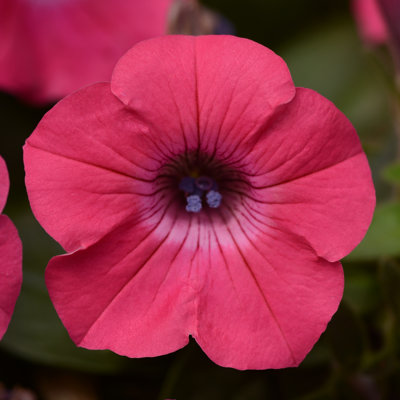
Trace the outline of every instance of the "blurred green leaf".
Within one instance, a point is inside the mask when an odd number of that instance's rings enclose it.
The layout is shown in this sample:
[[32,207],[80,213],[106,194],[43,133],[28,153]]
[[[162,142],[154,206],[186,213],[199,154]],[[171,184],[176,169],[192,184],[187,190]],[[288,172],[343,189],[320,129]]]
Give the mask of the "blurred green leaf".
[[280,53],[288,65],[296,86],[302,86],[314,89],[328,98],[337,100],[349,87],[354,85],[354,79],[359,71],[362,52],[352,25],[352,21],[335,21],[334,23],[321,25],[320,27],[295,38]]
[[366,315],[378,309],[382,306],[381,293],[377,276],[377,268],[375,264],[370,265],[354,263],[344,263],[345,285],[343,299],[360,315]]
[[400,203],[387,203],[377,206],[371,225],[365,237],[358,247],[348,256],[344,259],[347,261],[362,261],[375,260],[381,257],[396,256],[400,256]]
[[284,370],[278,375],[279,391],[284,399],[311,399],[318,398],[321,394],[326,392],[330,385],[332,378],[332,366],[328,363],[317,365],[311,368],[302,365],[296,369],[288,369]]
[[233,395],[232,400],[258,400],[264,398],[268,398],[267,391],[265,387],[265,383],[261,380],[254,380],[256,381],[251,381],[245,384]]
[[400,264],[394,260],[388,260],[383,262],[381,266],[381,280],[382,284],[383,292],[388,303],[399,319],[400,317]]
[[399,186],[400,182],[400,163],[397,162],[388,166],[383,170],[382,174],[384,179],[390,183],[398,184]]
[[344,370],[349,371],[355,371],[360,367],[363,357],[364,351],[366,347],[366,341],[364,328],[361,320],[350,306],[343,300],[337,312],[330,323],[327,332],[327,337],[330,343],[334,356]]
[[385,132],[391,131],[391,123],[387,89],[378,69],[374,65],[361,45],[352,20],[337,20],[333,23],[321,25],[318,29],[313,30],[296,38],[280,51],[280,55],[284,58],[288,65],[296,85],[313,89],[330,99],[347,115],[362,136],[367,135],[371,141],[370,146],[376,143],[379,149]]

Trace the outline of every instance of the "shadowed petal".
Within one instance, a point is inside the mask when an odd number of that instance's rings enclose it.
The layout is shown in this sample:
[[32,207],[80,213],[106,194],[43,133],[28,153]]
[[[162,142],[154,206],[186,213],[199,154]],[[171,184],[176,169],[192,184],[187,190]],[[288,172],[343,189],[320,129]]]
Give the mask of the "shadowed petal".
[[253,194],[256,201],[253,206],[262,214],[267,215],[274,219],[279,226],[303,236],[316,251],[318,255],[330,261],[336,261],[348,254],[363,238],[371,220],[375,204],[375,193],[367,160],[363,152],[355,130],[345,116],[330,102],[311,90],[299,88],[295,99],[274,117],[273,123],[267,129],[253,151],[249,155],[255,172],[251,179],[254,190]]
[[22,280],[22,244],[15,227],[7,216],[1,215],[0,218],[0,339],[2,338],[9,324],[14,308],[17,299],[20,291]]
[[198,327],[195,339],[210,358],[219,365],[241,369],[255,369],[278,368],[297,366],[305,357],[326,327],[331,317],[336,310],[341,299],[343,288],[343,272],[339,262],[331,263],[317,257],[309,246],[291,234],[271,228],[265,223],[257,223],[251,214],[247,213],[248,220],[239,214],[231,215],[229,223],[224,222],[214,222],[214,241],[212,247],[207,279],[199,294],[198,317]]
[[3,210],[6,203],[7,198],[9,189],[9,178],[5,161],[0,156],[0,212]]
[[150,206],[157,196],[152,196],[154,173],[163,155],[152,156],[151,143],[146,145],[143,142],[145,127],[137,121],[111,93],[108,84],[98,84],[82,90],[64,99],[48,112],[26,143],[24,150],[24,157],[26,168],[26,183],[33,212],[43,226],[68,252],[83,246],[87,246],[100,238],[128,216],[141,211],[141,205]]
[[215,36],[191,37],[169,36],[140,43],[132,48],[119,62],[114,71],[111,85],[112,91],[157,133],[161,141],[166,148],[172,145],[179,151],[198,148],[209,153],[217,152],[225,156],[246,137],[252,135],[263,126],[275,108],[291,100],[295,91],[289,72],[283,60],[267,48],[251,41],[230,36]]
[[400,28],[399,24],[400,16],[400,5],[398,1],[394,0],[376,0],[382,12],[384,19],[381,23],[386,25],[387,29],[391,34],[387,34],[392,42],[394,48],[394,52],[397,62],[399,62],[400,52]]

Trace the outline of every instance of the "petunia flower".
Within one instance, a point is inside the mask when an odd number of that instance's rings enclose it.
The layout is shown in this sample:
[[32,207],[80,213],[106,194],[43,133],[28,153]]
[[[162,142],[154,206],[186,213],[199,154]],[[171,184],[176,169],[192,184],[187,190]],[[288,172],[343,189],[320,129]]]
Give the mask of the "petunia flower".
[[82,87],[98,81],[109,81],[113,67],[119,58],[134,44],[141,40],[165,34],[167,30],[168,10],[173,0],[0,0],[0,88],[6,90],[34,103],[44,103],[57,100]]
[[340,303],[343,289],[343,271],[339,261],[359,243],[368,228],[375,204],[375,196],[369,167],[355,130],[343,114],[329,101],[312,90],[295,88],[285,62],[270,50],[249,40],[226,36],[167,36],[138,43],[117,63],[111,82],[93,85],[64,99],[46,114],[24,147],[27,189],[33,212],[43,226],[69,253],[52,259],[46,269],[46,284],[56,309],[75,344],[91,349],[107,349],[131,357],[156,356],[172,352],[186,345],[191,335],[211,359],[219,365],[243,369],[279,368],[299,365],[317,340]]
[[381,11],[379,3],[379,0],[352,0],[352,5],[353,13],[359,29],[360,35],[367,45],[378,45],[387,43],[389,36],[387,26]]
[[[0,339],[2,338],[8,327],[21,286],[22,280],[22,245],[16,229],[8,217],[4,215],[0,215]],[[6,165],[3,159],[0,156],[0,213],[5,205],[8,193],[9,185],[9,180]]]

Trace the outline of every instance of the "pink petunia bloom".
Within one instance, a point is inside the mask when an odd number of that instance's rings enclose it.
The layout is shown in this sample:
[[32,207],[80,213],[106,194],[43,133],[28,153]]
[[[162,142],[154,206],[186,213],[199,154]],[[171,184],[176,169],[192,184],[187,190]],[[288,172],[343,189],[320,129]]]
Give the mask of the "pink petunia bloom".
[[[2,338],[8,327],[14,308],[17,299],[20,291],[22,280],[22,245],[17,230],[8,217],[4,215],[0,215],[0,339]],[[0,156],[0,213],[4,208],[8,194],[9,184],[9,179],[6,166],[4,161]]]
[[354,128],[342,113],[329,101],[312,90],[295,88],[285,62],[270,50],[249,40],[226,36],[167,36],[138,43],[117,63],[111,82],[94,85],[65,98],[46,114],[24,147],[27,189],[34,214],[48,232],[70,253],[51,259],[46,271],[46,281],[51,298],[60,317],[76,344],[91,349],[107,349],[131,357],[155,356],[172,352],[186,345],[190,334],[215,363],[239,369],[279,368],[298,365],[317,341],[339,304],[343,289],[343,271],[339,261],[359,243],[368,228],[375,204],[375,196],[368,163]]
[[166,34],[168,10],[173,0],[0,0],[0,88],[6,90],[34,103],[43,103],[57,100],[82,87],[98,81],[109,81],[113,67],[119,58],[134,44],[141,40]]
[[366,43],[372,45],[377,45],[386,43],[389,37],[387,27],[379,5],[379,0],[353,0],[352,3],[353,13],[357,23],[361,36]]

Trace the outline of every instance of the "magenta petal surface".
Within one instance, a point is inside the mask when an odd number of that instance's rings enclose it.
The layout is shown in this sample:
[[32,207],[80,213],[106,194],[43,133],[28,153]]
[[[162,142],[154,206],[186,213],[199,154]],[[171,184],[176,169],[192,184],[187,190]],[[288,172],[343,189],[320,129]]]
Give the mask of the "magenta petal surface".
[[222,158],[231,154],[241,141],[251,136],[260,130],[277,107],[288,102],[293,98],[295,90],[290,74],[284,61],[269,49],[249,40],[235,38],[231,36],[210,36],[190,37],[169,36],[142,42],[132,48],[119,62],[114,71],[111,84],[112,90],[133,112],[150,126],[165,148],[172,148],[177,152],[201,146],[203,150],[212,152],[216,149]]
[[[52,300],[60,316],[74,341],[80,346],[96,349],[110,349],[118,353],[132,357],[156,356],[174,351],[184,346],[188,341],[188,335],[193,331],[195,324],[196,306],[194,293],[186,279],[187,271],[174,261],[179,253],[191,253],[185,241],[189,226],[188,221],[177,221],[176,217],[166,218],[164,209],[141,221],[130,221],[119,228],[88,249],[78,251],[70,255],[56,257],[50,262],[46,271],[46,283]],[[176,211],[168,210],[174,215]]]
[[298,88],[295,99],[275,115],[273,120],[248,156],[252,160],[253,172],[251,180],[256,196],[264,201],[264,205],[258,204],[259,212],[269,216],[280,226],[304,237],[316,251],[318,255],[330,261],[336,261],[348,254],[362,239],[371,221],[375,205],[375,193],[367,160],[355,131],[348,119],[329,101],[310,89]]
[[120,56],[133,45],[141,40],[166,34],[167,16],[172,0],[113,0],[111,4],[108,0],[68,0],[48,1],[26,0],[0,0],[0,87],[33,102],[41,103],[56,100],[82,87],[95,82],[109,80],[114,66]]
[[[244,369],[278,368],[298,365],[314,344],[337,308],[343,292],[343,273],[340,263],[330,263],[318,257],[307,244],[290,234],[268,227],[267,220],[256,226],[248,222],[249,213],[233,218],[227,225],[219,218],[212,219],[210,226],[204,225],[206,220],[191,221],[179,218],[179,211],[172,208],[145,217],[142,221],[129,221],[89,248],[54,258],[46,269],[46,281],[51,298],[72,339],[80,346],[96,349],[108,348],[118,353],[132,357],[154,356],[169,353],[184,346],[191,334],[211,359],[221,365]],[[174,217],[165,218],[165,211]],[[230,218],[229,211],[222,218]],[[96,274],[91,273],[95,264]]]
[[252,214],[245,211],[244,215],[231,215],[232,219],[228,225],[216,224],[211,242],[212,246],[207,276],[199,294],[197,332],[195,336],[196,340],[209,357],[219,365],[230,366],[240,369],[260,369],[296,366],[301,362],[317,340],[337,308],[342,296],[343,286],[343,272],[339,262],[331,263],[315,255],[312,249],[297,237],[269,226],[267,219],[256,223],[248,221]]
[[143,156],[143,150],[137,147],[140,137],[146,129],[126,110],[121,102],[110,93],[109,84],[104,83],[91,86],[64,99],[46,114],[24,147],[24,157],[26,169],[26,184],[29,189],[29,197],[34,214],[41,222],[46,230],[68,251],[87,246],[96,241],[129,216],[133,214],[141,202],[150,202],[152,169],[158,162]]
[[380,8],[379,0],[352,0],[352,7],[354,16],[359,28],[360,34],[367,44],[377,45],[382,44],[387,42],[389,38],[388,30]]

